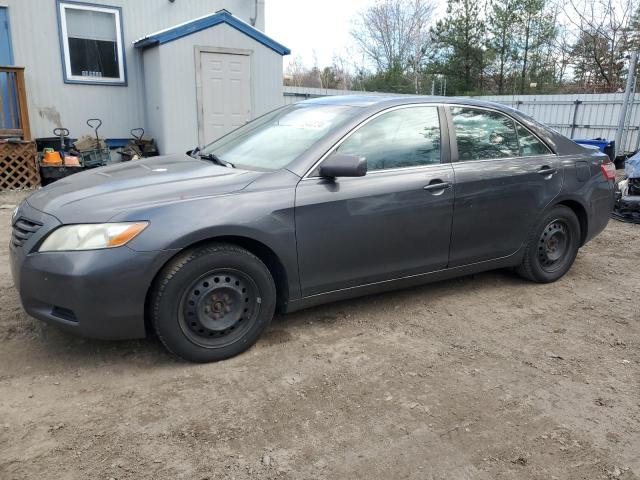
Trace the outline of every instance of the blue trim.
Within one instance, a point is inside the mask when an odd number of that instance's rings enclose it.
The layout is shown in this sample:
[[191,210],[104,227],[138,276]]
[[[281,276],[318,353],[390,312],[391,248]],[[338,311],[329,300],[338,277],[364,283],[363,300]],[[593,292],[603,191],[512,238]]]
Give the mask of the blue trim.
[[4,8],[6,13],[5,17],[7,25],[8,46],[9,50],[9,61],[10,61],[9,65],[14,65],[13,44],[12,40],[11,25],[9,13],[10,11],[8,6],[2,6],[0,8]]
[[108,138],[104,140],[108,147],[112,149],[115,148],[125,147],[129,142],[132,138]]
[[[0,77],[0,100],[2,100],[2,107],[0,107],[0,112],[4,113],[5,123],[4,128],[19,128],[20,119],[11,115],[12,109],[19,116],[15,86],[12,90],[9,86],[8,76],[4,75]],[[6,33],[6,39],[2,39],[2,44],[0,48],[2,56],[2,64],[10,65],[14,65],[14,60],[12,42],[11,28],[9,15],[10,11],[6,5],[0,8],[0,21],[4,21],[6,25],[0,25],[0,29],[4,30],[6,27],[6,31],[2,33],[2,37]]]
[[292,52],[288,48],[282,45],[251,26],[241,21],[225,10],[221,10],[213,14],[147,37],[134,42],[135,48],[145,48],[163,44],[223,23],[232,27],[250,37],[281,55],[288,55]]
[[[106,144],[108,148],[113,149],[124,147],[131,141],[131,138],[105,138],[103,139]],[[72,145],[74,143],[78,140],[77,138],[69,137],[69,141]],[[48,138],[50,137],[45,137]]]
[[[56,0],[56,14],[58,26],[60,54],[63,77],[64,83],[69,84],[99,85],[112,86],[122,86],[126,87],[128,85],[127,74],[126,55],[124,37],[122,7],[100,4],[83,2],[68,0]],[[106,82],[102,81],[82,80],[75,80],[67,78],[66,65],[64,55],[64,37],[61,26],[60,5],[62,4],[79,5],[83,6],[103,8],[118,10],[120,23],[120,43],[122,51],[123,73],[123,81]]]

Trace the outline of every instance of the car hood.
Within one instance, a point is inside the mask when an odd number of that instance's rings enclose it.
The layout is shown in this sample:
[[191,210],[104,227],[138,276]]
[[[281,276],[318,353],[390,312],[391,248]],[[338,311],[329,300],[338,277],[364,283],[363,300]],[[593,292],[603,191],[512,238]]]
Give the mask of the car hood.
[[125,210],[230,193],[243,189],[260,175],[260,172],[248,171],[220,166],[204,160],[196,159],[182,154],[126,162],[89,170],[66,177],[37,191],[28,197],[27,201],[32,207],[55,216],[63,223],[86,222],[102,222]]

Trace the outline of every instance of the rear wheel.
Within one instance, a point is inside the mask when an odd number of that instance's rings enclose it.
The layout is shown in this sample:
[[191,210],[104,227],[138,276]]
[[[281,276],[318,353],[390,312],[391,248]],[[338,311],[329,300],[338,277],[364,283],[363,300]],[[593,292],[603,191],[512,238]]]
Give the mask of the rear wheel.
[[558,280],[571,268],[577,254],[580,242],[580,224],[574,212],[566,206],[558,205],[546,214],[538,223],[531,233],[528,239],[522,264],[518,268],[518,273],[525,278],[540,283],[549,283]]
[[217,244],[188,251],[175,259],[162,270],[154,286],[151,299],[153,324],[158,337],[170,351],[187,360],[197,362],[207,362],[221,360],[239,354],[255,343],[268,326],[274,313],[276,298],[275,285],[268,269],[258,258],[246,250],[229,244]]

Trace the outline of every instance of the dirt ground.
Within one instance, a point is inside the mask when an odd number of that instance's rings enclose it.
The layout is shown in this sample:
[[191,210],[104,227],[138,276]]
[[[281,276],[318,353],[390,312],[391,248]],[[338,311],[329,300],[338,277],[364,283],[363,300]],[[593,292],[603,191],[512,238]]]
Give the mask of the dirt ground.
[[[559,282],[549,285],[531,284],[503,270],[376,296],[337,303],[277,318],[267,336],[245,354],[218,364],[192,365],[171,358],[155,339],[112,343],[78,339],[32,320],[22,310],[8,270],[7,250],[11,210],[0,207],[0,479],[212,479],[216,478],[341,479],[637,479],[640,475],[640,227],[611,221],[605,232],[581,250],[573,269]],[[15,204],[20,195],[2,194],[0,204]]]

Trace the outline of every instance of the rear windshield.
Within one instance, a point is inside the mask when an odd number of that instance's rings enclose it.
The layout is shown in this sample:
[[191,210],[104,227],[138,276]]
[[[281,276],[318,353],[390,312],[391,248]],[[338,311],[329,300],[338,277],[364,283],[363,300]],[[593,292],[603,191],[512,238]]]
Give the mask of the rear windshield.
[[339,105],[325,105],[297,104],[279,108],[250,122],[208,145],[201,150],[201,154],[213,154],[223,161],[228,162],[239,168],[263,170],[276,170],[285,167],[317,141],[350,118],[358,107]]

